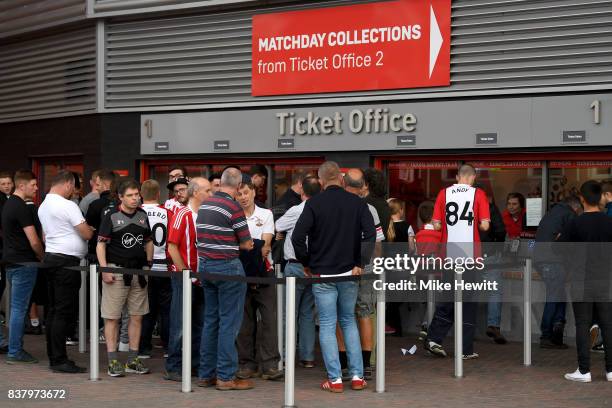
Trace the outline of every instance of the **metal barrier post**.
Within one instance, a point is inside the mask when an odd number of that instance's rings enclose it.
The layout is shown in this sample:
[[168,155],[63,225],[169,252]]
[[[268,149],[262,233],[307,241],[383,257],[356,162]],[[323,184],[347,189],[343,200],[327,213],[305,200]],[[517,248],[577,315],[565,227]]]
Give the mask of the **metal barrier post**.
[[[280,358],[278,365],[278,370],[283,370],[283,366],[285,361],[285,354],[283,348],[284,344],[283,340],[284,332],[283,326],[284,318],[283,313],[284,309],[283,305],[284,293],[282,285],[276,285],[277,293],[277,336],[278,346]],[[274,264],[275,274],[276,278],[282,278],[281,264]]]
[[[463,378],[463,316],[462,291],[460,286],[457,286],[455,292],[454,313],[454,317],[455,355],[455,378]],[[456,273],[455,285],[460,285],[462,280],[462,274]]]
[[91,264],[89,268],[90,274],[90,381],[99,381],[99,315],[98,301],[99,297],[98,280],[99,276],[96,264]]
[[[79,315],[78,319],[79,325],[78,331],[79,341],[78,349],[79,353],[86,353],[86,310],[87,278],[87,271],[80,271],[81,279],[81,285],[79,291]],[[87,259],[82,259],[79,266],[87,266]]]
[[[385,393],[385,331],[386,309],[385,295],[384,291],[378,291],[377,295],[376,316],[376,393]],[[380,276],[384,284],[385,278],[384,274]]]
[[524,294],[524,366],[531,366],[531,292],[532,262],[531,258],[527,258],[524,270],[523,278]]
[[[426,314],[427,318],[427,325],[429,326],[431,323],[433,319],[435,310],[435,293],[433,289],[429,288],[427,291],[427,310]],[[434,274],[430,273],[428,275],[428,282],[432,282],[434,278]]]
[[182,392],[187,393],[192,392],[191,383],[191,366],[192,318],[192,293],[191,270],[183,270],[183,277],[182,322]]
[[283,408],[290,408],[295,407],[295,361],[296,339],[296,277],[286,277],[286,284],[286,339],[285,347],[286,353],[285,376],[285,392]]

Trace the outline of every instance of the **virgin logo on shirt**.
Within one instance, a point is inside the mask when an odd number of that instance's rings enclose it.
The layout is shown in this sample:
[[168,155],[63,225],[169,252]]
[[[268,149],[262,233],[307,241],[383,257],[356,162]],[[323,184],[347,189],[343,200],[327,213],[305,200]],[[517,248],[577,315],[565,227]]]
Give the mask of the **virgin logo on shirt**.
[[126,248],[131,248],[135,246],[137,244],[142,244],[143,242],[143,236],[142,234],[135,237],[133,234],[129,233],[125,233],[122,237],[122,245]]

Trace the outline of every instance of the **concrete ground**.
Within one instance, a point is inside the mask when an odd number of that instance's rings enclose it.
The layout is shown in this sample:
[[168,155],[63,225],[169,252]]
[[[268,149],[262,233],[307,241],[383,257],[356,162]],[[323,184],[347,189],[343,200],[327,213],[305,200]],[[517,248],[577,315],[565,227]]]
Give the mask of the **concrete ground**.
[[[561,350],[543,350],[533,345],[533,365],[527,368],[522,365],[522,344],[510,343],[502,346],[487,342],[478,342],[475,348],[480,354],[480,359],[464,362],[465,378],[459,379],[453,378],[453,358],[440,359],[427,355],[413,336],[403,338],[387,337],[387,388],[384,394],[374,393],[374,379],[365,391],[345,390],[344,394],[331,394],[318,389],[325,374],[320,360],[314,369],[297,368],[295,401],[298,407],[308,408],[457,407],[612,407],[612,382],[606,382],[602,354],[593,354],[592,384],[573,383],[563,379],[563,373],[575,370],[577,365],[575,349]],[[254,390],[225,392],[195,387],[192,393],[186,394],[180,392],[181,384],[163,380],[163,350],[156,348],[152,359],[146,360],[153,373],[144,376],[130,375],[124,378],[109,378],[105,372],[106,355],[102,344],[100,349],[101,363],[101,381],[94,382],[88,381],[88,374],[70,375],[49,372],[43,336],[26,335],[25,348],[42,361],[34,365],[12,366],[0,361],[0,407],[57,407],[108,408],[207,407],[250,408],[283,406],[284,382],[272,382],[256,379]],[[67,394],[64,400],[19,400],[7,398],[10,389],[65,389]],[[69,353],[80,365],[88,366],[88,354],[78,354],[77,347],[69,347]],[[408,349],[416,344],[419,350],[413,355],[402,355],[400,348]],[[452,350],[452,339],[446,345],[448,351]]]

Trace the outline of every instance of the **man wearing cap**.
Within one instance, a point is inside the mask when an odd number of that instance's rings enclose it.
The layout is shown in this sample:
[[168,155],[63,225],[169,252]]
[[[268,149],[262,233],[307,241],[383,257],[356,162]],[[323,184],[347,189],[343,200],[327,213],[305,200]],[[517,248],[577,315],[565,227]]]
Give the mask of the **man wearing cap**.
[[165,208],[175,214],[178,210],[186,205],[188,201],[188,196],[187,191],[189,182],[188,178],[184,177],[180,177],[171,181],[167,186],[168,190],[169,190],[173,193],[173,197],[165,201],[164,206]]

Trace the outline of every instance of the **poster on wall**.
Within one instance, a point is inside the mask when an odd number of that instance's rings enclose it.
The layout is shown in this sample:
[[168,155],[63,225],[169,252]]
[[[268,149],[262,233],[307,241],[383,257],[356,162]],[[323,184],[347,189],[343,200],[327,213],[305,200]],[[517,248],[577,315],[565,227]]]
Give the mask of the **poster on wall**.
[[450,40],[451,0],[398,0],[392,1],[279,13],[260,14],[253,17],[252,26],[252,96],[320,93],[446,86],[450,85]]

